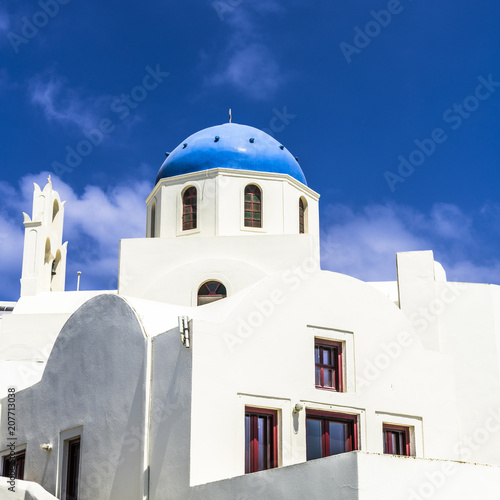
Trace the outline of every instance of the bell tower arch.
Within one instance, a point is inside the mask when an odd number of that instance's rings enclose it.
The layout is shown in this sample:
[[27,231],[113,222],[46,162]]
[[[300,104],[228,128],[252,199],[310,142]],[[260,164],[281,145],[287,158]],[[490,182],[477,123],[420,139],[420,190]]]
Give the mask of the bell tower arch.
[[59,194],[54,190],[49,176],[48,181],[43,190],[34,182],[32,217],[23,212],[25,231],[21,285],[21,296],[34,295],[42,292],[57,291],[64,291],[65,285],[67,242],[62,243],[64,208],[65,202],[61,202]]

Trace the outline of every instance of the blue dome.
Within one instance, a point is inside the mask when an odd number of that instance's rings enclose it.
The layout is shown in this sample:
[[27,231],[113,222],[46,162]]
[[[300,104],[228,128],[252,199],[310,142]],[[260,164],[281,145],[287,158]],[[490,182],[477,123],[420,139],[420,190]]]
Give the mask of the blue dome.
[[161,179],[189,173],[207,170],[220,167],[243,170],[287,174],[304,184],[307,184],[305,177],[297,161],[288,150],[273,138],[264,132],[249,126],[232,123],[227,123],[204,129],[190,136],[172,151],[165,160],[158,173],[156,183]]

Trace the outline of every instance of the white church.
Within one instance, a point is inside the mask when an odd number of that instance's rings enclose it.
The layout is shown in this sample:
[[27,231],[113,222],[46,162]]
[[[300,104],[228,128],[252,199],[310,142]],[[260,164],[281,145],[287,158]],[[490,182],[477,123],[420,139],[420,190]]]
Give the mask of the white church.
[[167,157],[159,171],[155,187],[147,199],[146,237],[120,241],[118,290],[65,292],[66,245],[63,241],[64,204],[50,180],[43,189],[35,184],[32,215],[24,214],[25,237],[20,297],[17,302],[0,302],[0,499],[163,500],[337,499],[342,500],[499,499],[500,491],[500,288],[495,285],[447,282],[445,271],[430,251],[397,253],[397,281],[370,283],[320,268],[318,193],[309,188],[298,162],[285,146],[257,128],[231,123],[200,130],[183,141]]

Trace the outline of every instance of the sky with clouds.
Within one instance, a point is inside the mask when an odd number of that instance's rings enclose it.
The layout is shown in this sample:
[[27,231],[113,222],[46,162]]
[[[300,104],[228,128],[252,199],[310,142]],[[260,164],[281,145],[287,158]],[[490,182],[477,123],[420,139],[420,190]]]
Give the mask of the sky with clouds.
[[323,267],[367,280],[395,280],[395,252],[432,249],[451,280],[500,283],[500,28],[500,3],[490,0],[475,3],[462,0],[369,0],[328,2],[312,0],[185,0],[144,4],[129,1],[9,0],[0,3],[0,300],[18,299],[23,239],[22,211],[31,214],[33,181],[43,186],[49,173],[66,206],[64,240],[69,240],[66,289],[75,290],[77,269],[82,271],[82,289],[108,289],[116,287],[119,239],[145,235],[145,202],[165,155],[195,131],[227,121],[229,107],[234,121],[260,128],[272,134],[298,158],[311,188],[320,193]]

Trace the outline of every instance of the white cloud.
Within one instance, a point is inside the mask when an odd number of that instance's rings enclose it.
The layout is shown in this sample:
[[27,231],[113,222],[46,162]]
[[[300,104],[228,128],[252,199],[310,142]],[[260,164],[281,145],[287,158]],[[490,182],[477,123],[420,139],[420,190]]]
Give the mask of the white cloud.
[[[133,186],[119,185],[106,190],[96,186],[88,185],[80,196],[69,185],[52,175],[53,188],[60,193],[62,201],[66,200],[63,241],[68,241],[67,273],[66,288],[74,291],[76,283],[76,270],[82,271],[82,289],[115,289],[118,266],[119,239],[144,236],[146,215],[145,200],[151,188],[148,183],[137,183]],[[43,172],[37,175],[30,175],[22,178],[18,188],[4,183],[0,184],[0,299],[13,300],[18,299],[24,232],[21,211],[31,214],[33,182],[38,183],[43,189],[49,172]]]
[[285,8],[281,5],[279,1],[273,0],[255,0],[251,1],[243,0],[224,0],[217,2],[213,2],[212,4],[218,15],[220,20],[228,23],[237,31],[247,37],[252,35],[259,36],[258,25],[258,21],[259,17],[279,14],[284,12]]
[[472,217],[465,215],[456,205],[441,203],[437,203],[431,209],[428,223],[424,218],[423,225],[435,234],[441,238],[453,240],[459,240],[463,242],[467,241],[471,238],[472,224]]
[[322,236],[322,263],[325,268],[347,274],[366,280],[381,280],[394,279],[395,269],[395,252],[416,249],[427,249],[425,240],[415,235],[407,228],[406,221],[416,219],[416,215],[407,209],[398,209],[390,206],[372,205],[356,211],[343,205],[333,205],[326,208],[327,219],[332,222],[326,224]]
[[396,280],[395,254],[399,252],[421,250],[433,250],[435,259],[442,263],[450,281],[489,282],[500,283],[500,260],[496,258],[496,250],[488,248],[487,241],[490,235],[478,232],[476,226],[484,225],[488,227],[489,220],[485,219],[484,207],[473,213],[467,215],[456,205],[437,203],[426,213],[404,206],[393,204],[375,204],[355,209],[342,205],[329,205],[324,212],[322,239],[322,263],[324,268],[344,273],[368,281]]
[[4,214],[0,214],[0,300],[16,300],[19,293],[19,280],[21,276],[21,271],[23,244],[22,216],[20,213],[20,220],[18,221],[11,219]]
[[8,13],[2,10],[0,10],[0,34],[4,34],[3,33],[8,31],[10,24],[10,19]]
[[457,281],[475,283],[487,283],[500,284],[500,262],[496,258],[485,263],[475,263],[465,260],[460,260],[456,262],[452,262],[446,270],[448,279],[450,281]]
[[102,117],[102,105],[109,97],[91,98],[84,98],[79,91],[68,87],[64,78],[57,76],[52,72],[42,75],[38,75],[32,78],[29,82],[29,94],[32,102],[41,107],[47,120],[61,123],[63,125],[73,125],[77,127],[81,130],[87,130],[96,127],[100,118]]
[[[227,39],[225,48],[219,51],[217,68],[204,80],[208,86],[230,86],[257,100],[265,99],[273,95],[286,79],[274,53],[273,48],[264,42],[259,25],[260,17],[272,14],[276,15],[283,12],[283,7],[276,1],[242,1],[238,3],[223,0],[211,2],[221,21],[227,23],[230,27],[230,34]],[[204,55],[203,58],[212,63],[214,58]]]
[[284,79],[281,75],[280,69],[268,48],[261,44],[256,43],[240,49],[235,49],[231,51],[226,62],[226,66],[210,77],[207,81],[213,85],[230,85],[242,91],[257,100],[265,99],[274,93],[280,86]]

